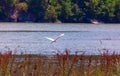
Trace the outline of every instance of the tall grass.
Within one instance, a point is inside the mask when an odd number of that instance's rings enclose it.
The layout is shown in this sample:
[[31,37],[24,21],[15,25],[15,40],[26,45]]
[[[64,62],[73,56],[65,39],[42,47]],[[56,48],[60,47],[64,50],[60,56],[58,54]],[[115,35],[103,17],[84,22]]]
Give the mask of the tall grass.
[[101,55],[85,55],[85,52],[82,52],[76,51],[75,54],[71,54],[69,50],[66,49],[64,52],[58,52],[53,55],[43,55],[41,54],[37,55],[29,54],[13,55],[11,51],[9,51],[5,53],[0,53],[0,76],[120,76],[120,55],[114,52],[113,53],[109,53],[108,50],[106,50],[102,53],[99,54]]

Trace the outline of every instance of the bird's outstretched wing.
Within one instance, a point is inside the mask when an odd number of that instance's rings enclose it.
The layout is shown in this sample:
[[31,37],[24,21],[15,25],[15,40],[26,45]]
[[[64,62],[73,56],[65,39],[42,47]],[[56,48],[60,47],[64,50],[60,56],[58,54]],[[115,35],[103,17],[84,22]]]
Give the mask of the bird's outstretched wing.
[[45,38],[49,40],[54,41],[54,39],[53,38],[45,37]]
[[53,38],[45,37],[47,39],[52,41],[51,44],[54,42],[57,42],[55,41],[63,36],[65,35],[63,34],[61,34],[54,39]]
[[54,39],[55,40],[56,40],[64,36],[64,34],[61,34]]

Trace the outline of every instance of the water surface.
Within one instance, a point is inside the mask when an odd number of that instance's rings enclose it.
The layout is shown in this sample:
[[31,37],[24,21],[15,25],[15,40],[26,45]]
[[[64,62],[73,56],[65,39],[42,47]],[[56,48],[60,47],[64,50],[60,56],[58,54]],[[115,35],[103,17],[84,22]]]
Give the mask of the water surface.
[[[110,51],[114,51],[119,52],[120,50],[120,28],[119,24],[102,24],[98,25],[88,24],[42,24],[24,23],[1,23],[0,26],[0,47],[1,51],[4,51],[9,48],[8,47],[12,50],[26,51],[28,53],[41,53],[48,54],[52,52],[53,51],[58,51],[56,50],[62,51],[66,49],[66,48],[71,50],[72,53],[76,51],[77,50],[82,51],[86,51],[87,54],[99,54],[98,49],[109,49]],[[60,34],[64,32],[65,36],[58,40],[56,43],[50,44],[51,41],[48,40],[44,37],[49,37],[54,38]]]

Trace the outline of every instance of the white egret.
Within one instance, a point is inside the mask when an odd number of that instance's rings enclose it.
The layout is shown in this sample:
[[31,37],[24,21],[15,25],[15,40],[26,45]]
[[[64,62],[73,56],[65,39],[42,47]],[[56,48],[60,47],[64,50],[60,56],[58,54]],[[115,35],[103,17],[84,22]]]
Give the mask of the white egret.
[[60,34],[60,35],[55,38],[55,39],[47,37],[44,37],[47,39],[52,41],[51,44],[54,42],[55,42],[60,38],[64,36],[64,34]]

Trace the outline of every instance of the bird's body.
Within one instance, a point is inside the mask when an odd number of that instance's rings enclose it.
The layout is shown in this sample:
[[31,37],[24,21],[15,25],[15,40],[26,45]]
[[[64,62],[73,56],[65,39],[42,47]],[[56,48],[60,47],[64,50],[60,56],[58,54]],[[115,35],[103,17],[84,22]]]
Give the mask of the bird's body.
[[47,37],[44,37],[47,39],[52,41],[51,44],[54,42],[55,42],[60,38],[64,36],[64,34],[60,34],[60,35],[55,38],[55,39]]

